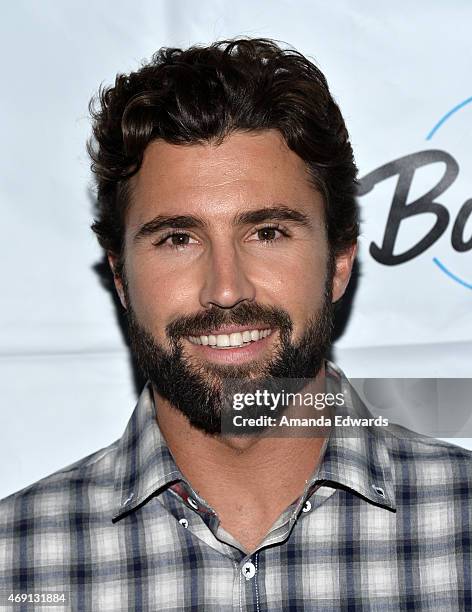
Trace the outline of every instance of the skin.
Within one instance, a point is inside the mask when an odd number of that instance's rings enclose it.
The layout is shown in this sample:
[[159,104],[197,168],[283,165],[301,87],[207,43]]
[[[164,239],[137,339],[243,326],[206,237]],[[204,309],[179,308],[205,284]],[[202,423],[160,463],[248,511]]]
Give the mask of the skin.
[[[293,322],[292,341],[299,339],[309,319],[322,302],[328,254],[323,200],[310,181],[304,162],[288,148],[277,130],[232,134],[220,144],[174,145],[156,140],[146,148],[142,168],[132,180],[132,201],[127,214],[125,237],[125,269],[128,285],[128,295],[139,321],[164,348],[170,349],[164,327],[177,317],[196,314],[213,306],[230,309],[243,301],[255,301],[262,305],[278,306],[288,312]],[[186,418],[154,390],[159,425],[178,466],[197,492],[211,505],[220,517],[221,525],[250,551],[261,541],[281,512],[300,495],[317,464],[323,442],[323,438],[269,437],[224,438],[208,435],[190,426]],[[237,224],[234,219],[242,212],[281,206],[303,213],[306,224],[290,220]],[[157,216],[193,215],[202,220],[202,226],[189,229],[166,229],[147,235],[136,236],[142,227]],[[214,358],[216,364],[247,363],[248,357],[238,357],[237,351],[214,351],[214,356],[184,339],[184,357],[203,365]],[[337,257],[331,297],[335,302],[342,296],[348,283],[356,250],[355,245]],[[251,359],[263,360],[271,357],[279,339],[276,329]],[[123,305],[127,307],[121,278],[115,274],[115,285]],[[187,234],[190,238],[169,238],[160,245],[155,245],[174,231]],[[322,368],[315,382],[316,390],[324,390],[324,372]],[[109,252],[109,262],[114,270],[116,256]],[[279,229],[260,234],[268,226],[278,225]]]

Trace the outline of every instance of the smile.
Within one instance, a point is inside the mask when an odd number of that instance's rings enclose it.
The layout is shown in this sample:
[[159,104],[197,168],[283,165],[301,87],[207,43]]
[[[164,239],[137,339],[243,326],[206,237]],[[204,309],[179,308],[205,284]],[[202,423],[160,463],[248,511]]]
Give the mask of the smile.
[[240,332],[236,332],[228,334],[215,334],[195,336],[189,336],[188,340],[193,344],[209,346],[215,349],[224,349],[239,348],[258,341],[268,336],[272,333],[273,329],[254,329]]

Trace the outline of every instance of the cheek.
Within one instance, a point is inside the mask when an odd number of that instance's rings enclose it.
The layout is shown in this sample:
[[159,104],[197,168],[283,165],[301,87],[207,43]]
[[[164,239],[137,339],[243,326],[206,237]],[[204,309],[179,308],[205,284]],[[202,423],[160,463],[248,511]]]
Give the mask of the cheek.
[[[278,305],[288,311],[295,322],[303,321],[313,314],[313,309],[318,308],[323,302],[327,257],[325,250],[317,250],[313,248],[313,244],[300,243],[296,248],[291,248],[290,252],[284,253],[278,253],[266,258],[263,265],[253,266],[254,272],[252,277],[257,288],[263,291],[264,301]],[[260,297],[256,299],[261,299],[262,293],[258,291]],[[266,295],[269,299],[265,299]]]
[[155,256],[130,257],[126,263],[127,270],[129,294],[137,317],[156,337],[164,337],[163,327],[168,324],[170,320],[182,314],[195,312],[196,308],[194,304],[195,284],[190,269],[179,269],[178,273],[171,269],[164,270],[157,264]]

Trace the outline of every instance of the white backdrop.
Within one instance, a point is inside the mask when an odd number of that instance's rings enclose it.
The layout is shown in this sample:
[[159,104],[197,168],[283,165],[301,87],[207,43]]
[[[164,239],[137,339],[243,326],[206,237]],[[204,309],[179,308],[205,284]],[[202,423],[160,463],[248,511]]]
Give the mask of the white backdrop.
[[[112,83],[116,73],[134,70],[160,46],[185,46],[238,35],[263,36],[286,41],[314,59],[325,73],[350,130],[361,178],[383,165],[413,153],[435,149],[448,153],[459,165],[458,177],[436,200],[449,211],[450,219],[442,235],[426,250],[405,263],[384,266],[369,253],[371,242],[381,245],[398,175],[379,182],[369,194],[362,196],[361,278],[348,328],[335,347],[336,360],[349,376],[434,377],[472,377],[472,248],[459,250],[451,244],[452,227],[464,202],[472,196],[472,158],[470,144],[472,117],[472,65],[470,47],[471,3],[465,0],[380,3],[375,1],[330,3],[315,0],[240,2],[201,0],[82,2],[44,0],[3,4],[1,26],[1,125],[0,174],[2,285],[0,311],[0,376],[3,400],[0,435],[0,498],[120,437],[134,406],[135,396],[127,355],[108,294],[101,287],[92,268],[101,256],[91,229],[90,173],[84,144],[90,133],[87,103],[101,82]],[[417,244],[433,226],[436,216],[425,212],[401,222],[393,254],[400,254]],[[444,172],[444,163],[430,163],[415,172],[408,196],[409,203],[432,189]],[[465,244],[471,236],[472,215],[458,234]],[[471,447],[471,440],[461,439],[455,442]]]

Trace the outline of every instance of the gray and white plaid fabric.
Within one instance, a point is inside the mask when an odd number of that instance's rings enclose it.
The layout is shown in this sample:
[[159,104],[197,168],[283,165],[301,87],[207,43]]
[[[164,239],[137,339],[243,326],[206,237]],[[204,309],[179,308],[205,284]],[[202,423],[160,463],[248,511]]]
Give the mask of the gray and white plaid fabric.
[[[249,555],[218,524],[218,517],[192,489],[177,468],[158,427],[149,383],[144,389],[122,439],[0,502],[0,588],[5,605],[8,593],[66,592],[70,602],[64,608],[86,612],[139,610],[223,612],[228,611],[280,612],[308,611],[472,611],[471,563],[472,481],[471,451],[412,433],[400,427],[360,428],[351,436],[332,431],[322,461],[299,500],[286,509],[256,551]],[[341,388],[355,413],[366,411],[340,370],[328,362],[327,377],[329,388]],[[10,604],[13,609],[21,609],[20,604]]]

